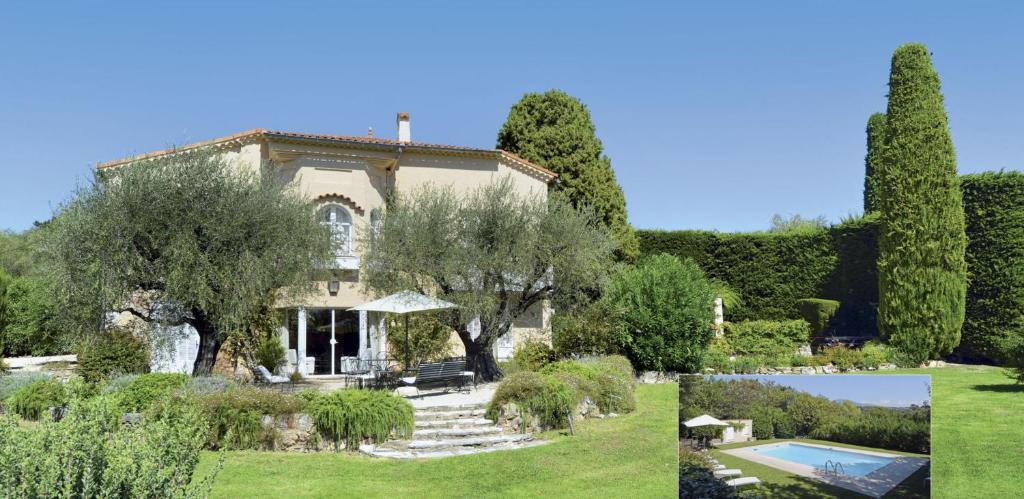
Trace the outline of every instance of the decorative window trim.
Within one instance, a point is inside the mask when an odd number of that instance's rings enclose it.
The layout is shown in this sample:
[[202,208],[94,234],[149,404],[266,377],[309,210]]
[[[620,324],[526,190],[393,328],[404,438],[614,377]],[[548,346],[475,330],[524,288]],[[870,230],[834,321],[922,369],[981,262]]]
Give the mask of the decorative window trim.
[[316,202],[321,204],[334,203],[349,207],[357,216],[364,216],[365,210],[354,202],[351,198],[342,194],[336,193],[326,193],[315,198]]

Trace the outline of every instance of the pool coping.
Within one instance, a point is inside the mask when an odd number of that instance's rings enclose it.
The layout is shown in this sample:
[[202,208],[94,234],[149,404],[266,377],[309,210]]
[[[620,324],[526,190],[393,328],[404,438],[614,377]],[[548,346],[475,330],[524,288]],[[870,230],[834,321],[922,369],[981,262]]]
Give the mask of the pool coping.
[[[875,498],[881,497],[897,486],[930,460],[926,458],[905,456],[889,453],[837,446],[832,446],[788,440],[787,441],[725,450],[721,452],[753,462],[775,468],[797,475],[813,479]],[[863,476],[839,475],[830,475],[814,467],[763,455],[753,451],[753,449],[762,449],[785,445],[794,444],[840,451],[858,453],[894,459],[892,462]]]

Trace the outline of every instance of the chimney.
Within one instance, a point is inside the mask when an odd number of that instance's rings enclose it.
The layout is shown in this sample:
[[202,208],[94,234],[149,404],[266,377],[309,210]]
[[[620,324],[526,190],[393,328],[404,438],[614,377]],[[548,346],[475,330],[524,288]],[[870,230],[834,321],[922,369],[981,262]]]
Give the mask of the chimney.
[[409,113],[401,112],[397,114],[397,140],[402,143],[406,143],[411,141],[410,122]]

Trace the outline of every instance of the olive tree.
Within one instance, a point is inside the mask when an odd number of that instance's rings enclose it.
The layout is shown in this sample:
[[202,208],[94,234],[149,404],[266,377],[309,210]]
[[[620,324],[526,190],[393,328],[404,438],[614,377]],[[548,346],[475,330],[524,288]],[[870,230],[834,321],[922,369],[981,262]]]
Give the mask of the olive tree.
[[97,331],[105,312],[127,312],[149,324],[188,323],[199,333],[199,350],[194,366],[194,375],[209,375],[223,342],[231,335],[246,330],[271,293],[300,294],[310,289],[312,276],[330,260],[333,250],[329,230],[315,220],[315,205],[275,175],[271,164],[252,170],[230,162],[212,151],[195,149],[96,173],[62,208],[49,226],[46,251],[53,264],[52,276],[69,325]]
[[459,196],[452,188],[429,184],[411,192],[395,194],[375,225],[363,234],[362,280],[368,293],[381,294],[410,289],[455,303],[458,307],[445,314],[449,326],[456,331],[465,347],[468,367],[481,379],[489,381],[502,377],[493,354],[494,341],[511,330],[514,321],[533,307],[551,299],[561,311],[585,301],[605,283],[615,247],[593,210],[577,209],[557,195],[546,201],[542,195],[521,194],[508,176]]

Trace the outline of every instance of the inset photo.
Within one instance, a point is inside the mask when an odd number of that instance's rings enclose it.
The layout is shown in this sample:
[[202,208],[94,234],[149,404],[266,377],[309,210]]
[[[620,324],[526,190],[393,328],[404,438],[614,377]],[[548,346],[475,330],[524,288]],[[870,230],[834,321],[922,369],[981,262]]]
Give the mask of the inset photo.
[[716,499],[721,498],[930,498],[930,470],[931,380],[929,375],[718,375],[714,376],[683,376],[680,380],[679,474],[680,498]]

